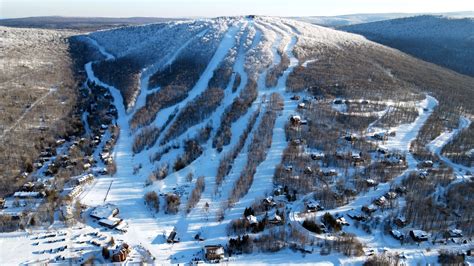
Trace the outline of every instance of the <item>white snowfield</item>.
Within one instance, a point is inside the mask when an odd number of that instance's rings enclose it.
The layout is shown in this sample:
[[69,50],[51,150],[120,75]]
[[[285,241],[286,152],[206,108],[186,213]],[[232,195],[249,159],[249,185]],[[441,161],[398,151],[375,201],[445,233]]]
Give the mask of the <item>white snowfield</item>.
[[[289,99],[294,95],[286,92],[286,81],[293,68],[299,65],[317,64],[316,58],[300,63],[295,56],[295,46],[314,46],[322,52],[328,46],[337,47],[341,44],[364,45],[375,45],[359,36],[292,20],[265,17],[249,18],[242,17],[165,23],[95,32],[89,35],[90,42],[109,60],[124,56],[133,56],[143,59],[144,65],[135,102],[128,110],[118,89],[101,81],[94,73],[91,61],[84,66],[89,80],[110,90],[118,113],[117,123],[120,127],[120,135],[113,151],[113,157],[117,165],[117,172],[112,176],[100,176],[79,195],[80,201],[91,209],[109,202],[120,209],[119,217],[128,225],[126,233],[108,229],[107,234],[127,243],[136,249],[149,250],[156,264],[178,264],[188,263],[200,253],[205,245],[214,244],[227,245],[227,228],[231,220],[241,217],[245,208],[250,206],[256,199],[264,198],[272,192],[275,168],[282,160],[283,151],[287,145],[285,126],[290,116],[296,114],[298,102]],[[134,155],[132,149],[134,136],[139,133],[130,129],[129,122],[136,111],[145,104],[146,97],[151,91],[148,87],[149,79],[155,72],[168,66],[180,56],[197,52],[193,49],[203,49],[202,53],[213,53],[204,71],[185,99],[174,105],[159,111],[154,124],[160,128],[173,111],[181,112],[185,106],[205,91],[214,71],[234,55],[235,60],[231,60],[233,73],[220,106],[202,121],[189,128],[171,142],[180,143],[197,135],[200,129],[209,124],[213,126],[210,139],[203,146],[203,154],[188,166],[146,187],[145,182],[157,165],[168,162],[172,165],[176,158],[182,154],[183,148],[173,149],[162,157],[160,161],[151,163],[150,157],[163,148],[159,144],[166,132],[166,127],[154,146]],[[255,133],[265,109],[265,102],[272,93],[280,94],[284,102],[284,108],[276,118],[271,145],[264,161],[258,166],[250,190],[234,206],[226,210],[223,221],[217,221],[222,206],[228,198],[234,185],[247,161],[248,147],[253,138],[259,138]],[[286,249],[277,253],[240,255],[229,258],[229,263],[260,265],[272,264],[345,265],[361,264],[368,257],[349,258],[335,252],[327,256],[320,256],[318,251],[305,255]],[[225,110],[239,94],[252,76],[257,80],[258,97],[246,113],[231,125],[232,139],[220,154],[212,146],[212,141]],[[23,233],[0,234],[0,264],[17,264],[48,258],[52,255],[33,253],[39,248],[32,246],[33,241],[27,232]],[[386,148],[408,152],[409,143],[413,140],[437,104],[436,98],[429,96],[418,104],[419,116],[413,123],[397,126],[397,136],[384,143]],[[384,239],[383,231],[371,236],[357,231],[368,246],[376,248],[387,247],[396,251],[402,251],[411,256],[409,262],[433,262],[437,253],[424,251],[424,247],[398,247],[393,240]],[[250,118],[258,108],[263,108],[241,151],[235,159],[232,169],[220,186],[216,188],[215,179],[220,159],[236,145]],[[171,192],[181,194],[180,212],[173,214],[164,214],[164,197],[160,198],[160,210],[157,214],[144,204],[144,195],[150,191],[156,191],[159,195]],[[278,51],[287,55],[291,63],[278,79],[276,87],[266,88],[265,77],[268,70],[280,63],[281,57]],[[331,212],[343,213],[353,208],[358,208],[389,189],[389,184],[380,184],[378,189],[362,195],[352,202]],[[195,208],[188,215],[185,210],[188,197],[195,184],[196,178],[204,176],[205,189]],[[69,228],[69,235],[103,229],[85,213],[86,223],[83,229]],[[297,211],[302,203],[301,199],[291,206],[290,222],[302,229]],[[434,147],[442,146],[457,133],[449,133],[451,136],[440,137],[430,144]],[[177,243],[166,243],[166,238],[174,229],[177,233]],[[238,73],[242,81],[235,92],[230,90]],[[416,167],[416,160],[409,156],[409,169]],[[25,255],[18,256],[13,250],[21,247]],[[197,241],[194,237],[198,232],[205,241]],[[194,177],[191,183],[185,179],[190,172]],[[142,166],[138,173],[133,173],[137,164]],[[358,229],[351,227],[347,230],[353,232]],[[459,130],[467,126],[462,123]]]

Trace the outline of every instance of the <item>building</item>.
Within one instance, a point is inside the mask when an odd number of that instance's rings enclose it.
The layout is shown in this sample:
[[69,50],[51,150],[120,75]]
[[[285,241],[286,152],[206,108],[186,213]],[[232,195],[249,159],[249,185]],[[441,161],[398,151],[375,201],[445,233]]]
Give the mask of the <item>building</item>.
[[29,198],[39,198],[44,197],[44,193],[42,192],[31,192],[23,191],[19,191],[14,193],[13,197],[22,199]]
[[419,242],[423,241],[427,241],[428,240],[430,235],[426,232],[421,230],[411,230],[409,234],[413,239],[415,241]]
[[112,229],[118,226],[123,220],[123,219],[116,217],[107,217],[109,218],[104,218],[99,220],[98,224],[108,228]]
[[129,245],[125,243],[123,243],[114,253],[112,256],[112,262],[124,262],[127,258],[131,250],[130,249]]
[[115,217],[119,212],[119,210],[117,206],[109,203],[104,205],[96,207],[91,211],[90,216],[96,219],[102,219],[111,217]]
[[224,249],[222,245],[206,245],[204,248],[205,259],[210,262],[218,262],[224,259],[225,257],[225,253]]

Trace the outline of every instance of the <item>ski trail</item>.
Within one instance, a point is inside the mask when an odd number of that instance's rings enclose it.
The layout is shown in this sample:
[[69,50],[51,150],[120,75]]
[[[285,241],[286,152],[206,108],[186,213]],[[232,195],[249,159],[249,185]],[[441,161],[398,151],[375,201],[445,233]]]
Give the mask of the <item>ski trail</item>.
[[[464,117],[460,117],[459,122],[458,128],[450,131],[448,130],[443,132],[426,146],[430,152],[434,153],[445,163],[453,169],[456,174],[458,179],[464,179],[467,172],[474,172],[474,167],[468,167],[463,165],[457,164],[453,162],[441,153],[444,146],[458,136],[462,131],[470,126],[471,122],[468,118]],[[464,171],[466,173],[461,173]]]
[[3,139],[5,136],[6,135],[16,128],[20,123],[26,116],[35,106],[41,102],[47,97],[57,90],[57,89],[52,87],[52,88],[49,89],[49,92],[42,96],[30,105],[23,113],[15,122],[14,124],[5,130],[4,130],[0,136],[0,139]]

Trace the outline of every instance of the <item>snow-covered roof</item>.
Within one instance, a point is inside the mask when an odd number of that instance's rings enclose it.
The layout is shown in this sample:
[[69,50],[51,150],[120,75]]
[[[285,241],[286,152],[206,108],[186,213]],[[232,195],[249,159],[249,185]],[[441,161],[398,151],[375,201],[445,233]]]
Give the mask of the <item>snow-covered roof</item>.
[[113,216],[118,213],[118,209],[116,205],[108,203],[104,205],[96,207],[91,211],[90,216],[100,219],[106,219]]
[[42,194],[39,192],[33,192],[21,191],[17,191],[19,192],[15,192],[13,196],[16,197],[20,198],[35,197],[40,197]]
[[256,218],[254,215],[250,215],[245,218],[249,221],[250,224],[257,224],[258,222],[257,216]]

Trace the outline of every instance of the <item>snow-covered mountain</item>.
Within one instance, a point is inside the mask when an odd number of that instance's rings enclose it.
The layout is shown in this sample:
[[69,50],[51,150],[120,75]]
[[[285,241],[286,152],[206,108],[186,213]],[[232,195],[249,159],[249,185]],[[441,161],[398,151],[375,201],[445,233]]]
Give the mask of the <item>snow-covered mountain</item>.
[[320,16],[298,17],[293,18],[295,19],[319,25],[330,27],[340,27],[358,24],[374,22],[394,19],[411,17],[423,15],[429,15],[442,16],[452,18],[474,18],[474,11],[465,11],[463,12],[432,13],[383,13],[361,14],[354,14],[335,16]]
[[472,47],[474,47],[474,18],[468,18],[459,19],[437,16],[417,16],[415,17],[405,18],[375,22],[344,27],[340,28],[343,30],[363,35],[369,39],[400,50],[422,59],[454,70],[464,74],[474,76],[474,67],[471,63],[474,59],[474,53]]
[[[62,228],[59,234],[46,233],[39,225],[30,233],[17,232],[0,234],[0,240],[11,250],[27,247],[21,257],[0,248],[0,257],[7,263],[53,261],[110,263],[110,253],[131,263],[140,262],[159,264],[223,261],[239,264],[277,264],[300,263],[351,264],[386,258],[402,260],[408,264],[436,262],[442,249],[464,253],[470,246],[471,240],[441,244],[419,240],[429,233],[436,239],[451,229],[461,230],[466,237],[474,233],[470,219],[472,212],[469,179],[472,142],[473,95],[474,79],[422,61],[354,34],[284,18],[247,16],[170,22],[99,31],[69,39],[75,62],[84,62],[84,81],[80,89],[83,131],[78,142],[64,141],[56,157],[85,161],[84,174],[77,177],[47,176],[43,170],[31,174],[55,187],[61,185],[61,210],[70,208],[80,223],[69,228],[57,220],[52,228]],[[445,208],[419,208],[428,202]],[[7,206],[12,206],[15,197],[7,198]],[[458,199],[454,204],[444,196]],[[446,218],[445,212],[458,213]],[[398,228],[397,217],[404,218]]]

